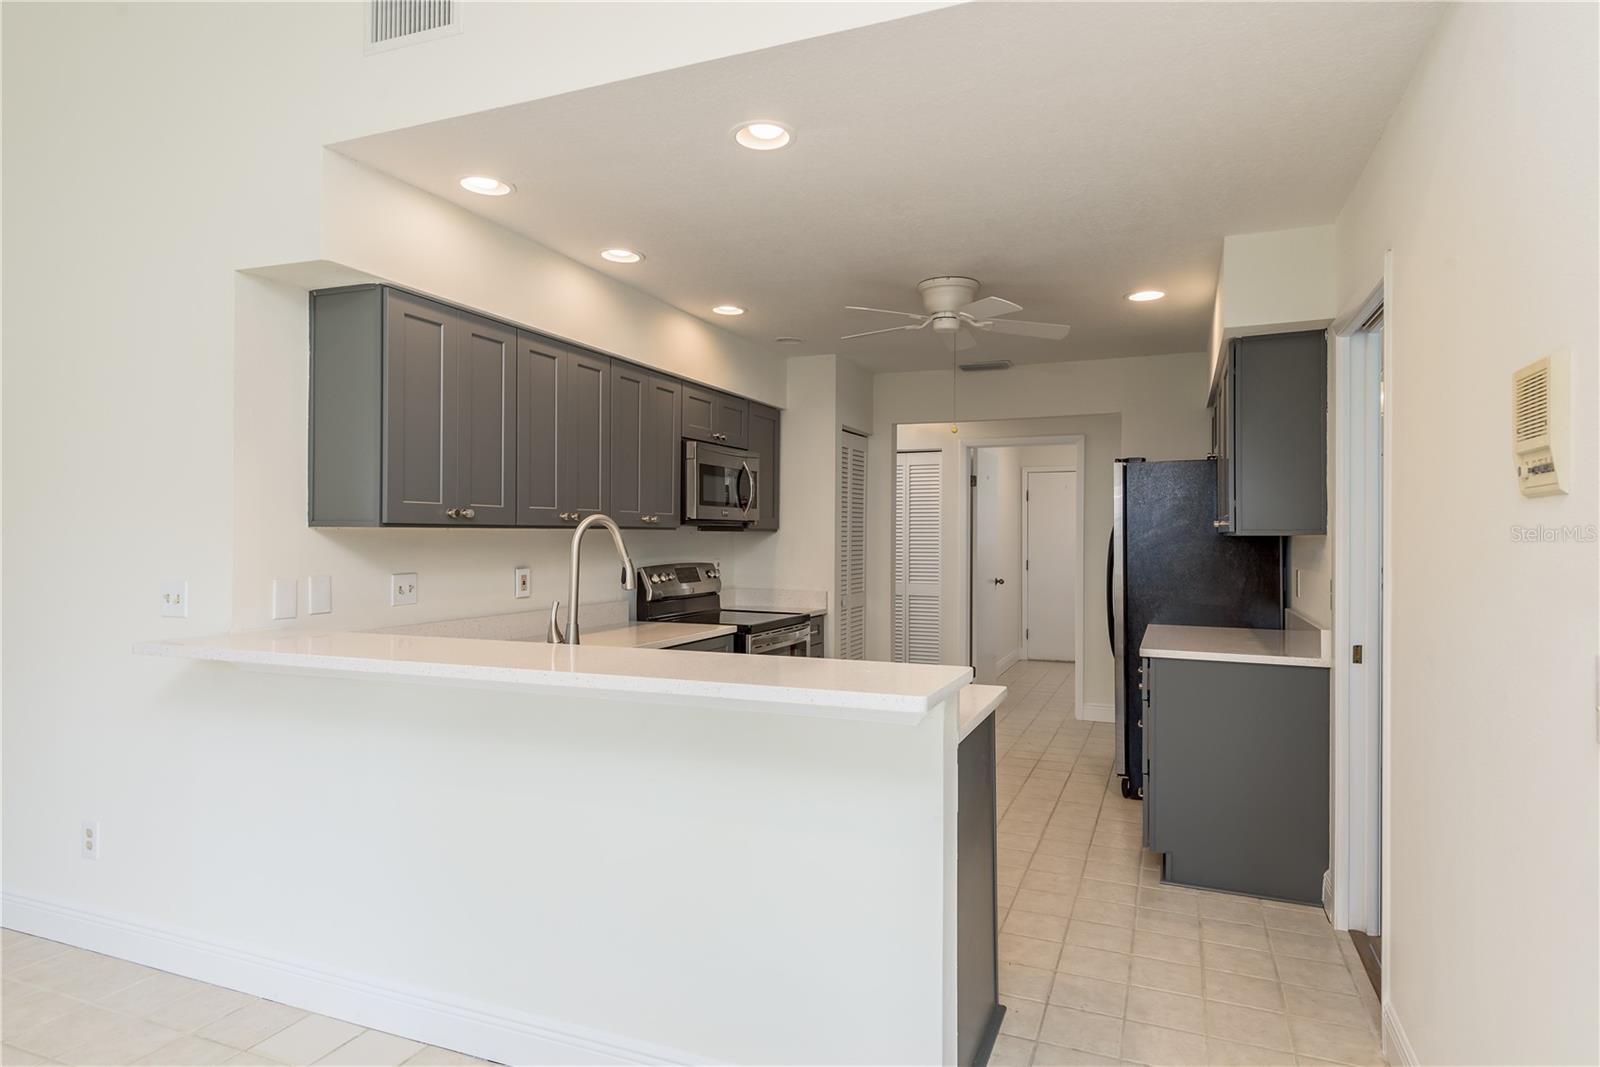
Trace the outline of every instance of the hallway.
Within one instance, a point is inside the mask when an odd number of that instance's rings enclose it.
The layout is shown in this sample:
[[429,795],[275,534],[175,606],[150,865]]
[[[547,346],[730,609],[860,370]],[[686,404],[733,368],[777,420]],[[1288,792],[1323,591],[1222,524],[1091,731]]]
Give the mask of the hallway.
[[1142,851],[1140,803],[1122,798],[1115,776],[1113,726],[1074,719],[1072,664],[1025,662],[1012,666],[999,681],[1011,690],[997,721],[1001,997],[1008,1010],[991,1062],[997,1065],[1138,1064],[1381,1064],[1377,1000],[1348,938],[1332,929],[1320,909],[1161,885],[1159,856]]

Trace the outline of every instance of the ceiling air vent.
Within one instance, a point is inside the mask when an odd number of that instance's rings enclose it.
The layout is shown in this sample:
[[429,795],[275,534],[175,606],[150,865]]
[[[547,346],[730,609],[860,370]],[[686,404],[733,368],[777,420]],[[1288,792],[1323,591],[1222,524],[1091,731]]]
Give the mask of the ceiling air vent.
[[1524,496],[1540,496],[1567,492],[1563,477],[1570,464],[1570,354],[1564,350],[1536,360],[1513,373],[1513,444],[1520,486]]
[[459,32],[458,23],[462,4],[454,0],[368,0],[367,51],[381,50],[424,41]]
[[960,370],[966,372],[981,372],[1007,370],[1012,366],[1012,361],[1003,359],[964,363],[959,365]]

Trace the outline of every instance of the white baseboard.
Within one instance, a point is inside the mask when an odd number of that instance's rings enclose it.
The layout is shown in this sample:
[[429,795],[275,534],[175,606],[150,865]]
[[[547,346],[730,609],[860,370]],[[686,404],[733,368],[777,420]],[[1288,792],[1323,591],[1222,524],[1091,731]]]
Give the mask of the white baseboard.
[[1416,1067],[1420,1062],[1390,1004],[1385,1003],[1382,1008],[1383,1052],[1389,1063],[1395,1067]]
[[1086,704],[1080,709],[1079,720],[1108,723],[1115,722],[1115,705],[1108,704],[1084,703]]
[[1013,665],[1022,660],[1023,656],[1023,649],[1016,648],[996,659],[996,675],[1002,674]]
[[0,920],[5,927],[130,961],[492,1061],[513,1064],[690,1064],[707,1062],[703,1057],[499,1006],[447,998],[429,990],[384,985],[367,976],[326,969],[314,963],[272,957],[234,946],[212,942],[175,930],[5,891],[0,893]]

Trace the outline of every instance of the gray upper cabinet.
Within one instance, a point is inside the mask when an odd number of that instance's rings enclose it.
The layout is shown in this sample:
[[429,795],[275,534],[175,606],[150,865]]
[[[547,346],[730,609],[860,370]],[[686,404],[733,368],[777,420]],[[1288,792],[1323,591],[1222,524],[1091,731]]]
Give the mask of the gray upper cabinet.
[[515,333],[504,326],[428,300],[374,285],[315,293],[312,297],[312,386],[310,460],[310,524],[330,526],[377,525],[492,525],[510,522],[515,495]]
[[561,368],[566,353],[563,348],[529,334],[519,332],[517,377],[518,389],[517,459],[518,483],[516,523],[525,526],[558,526],[565,524],[559,495],[560,450],[558,444]]
[[568,526],[589,514],[606,510],[606,474],[610,359],[529,333],[518,334],[517,470],[518,488],[517,524],[528,526]]
[[758,531],[770,531],[779,529],[780,412],[773,408],[752,402],[748,406],[748,447],[760,460],[760,473],[757,485],[757,494],[760,518],[751,528]]
[[1218,472],[1217,529],[1234,534],[1275,536],[1326,533],[1327,518],[1326,479],[1326,338],[1321,330],[1235,339],[1226,352],[1214,414]]
[[682,393],[682,437],[720,444],[743,449],[749,447],[749,402],[743,398],[698,386],[684,383]]
[[660,377],[640,367],[618,360],[610,361],[608,514],[624,527],[652,528],[677,526],[678,455],[680,446],[679,381]]

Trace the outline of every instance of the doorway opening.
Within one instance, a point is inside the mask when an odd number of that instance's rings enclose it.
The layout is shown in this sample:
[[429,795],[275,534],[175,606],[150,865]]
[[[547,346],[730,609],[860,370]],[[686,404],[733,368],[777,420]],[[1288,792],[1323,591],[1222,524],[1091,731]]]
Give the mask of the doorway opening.
[[1336,928],[1348,930],[1376,990],[1382,995],[1381,974],[1385,868],[1386,724],[1388,657],[1385,563],[1387,551],[1388,470],[1385,384],[1386,348],[1383,287],[1379,287],[1356,312],[1334,328],[1335,500],[1333,537],[1335,649],[1339,650],[1334,672],[1332,919]]

